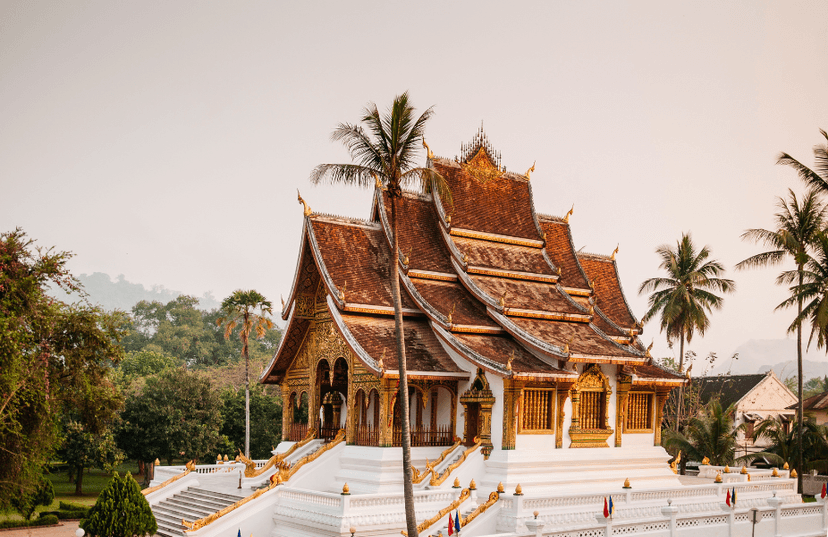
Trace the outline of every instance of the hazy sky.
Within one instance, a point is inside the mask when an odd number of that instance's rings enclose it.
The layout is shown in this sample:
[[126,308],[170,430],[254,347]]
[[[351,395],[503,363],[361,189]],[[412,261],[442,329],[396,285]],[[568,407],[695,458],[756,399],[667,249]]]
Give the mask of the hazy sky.
[[[277,303],[288,294],[298,251],[303,212],[295,200],[297,187],[315,211],[368,218],[370,193],[342,187],[310,187],[307,177],[316,163],[348,161],[346,152],[328,139],[338,121],[356,121],[368,100],[384,106],[406,89],[420,110],[434,104],[436,113],[426,132],[434,153],[453,158],[484,121],[485,130],[509,170],[522,172],[538,161],[531,180],[538,211],[562,216],[575,203],[571,224],[577,249],[608,254],[620,243],[618,259],[627,297],[640,318],[647,302],[635,292],[641,280],[658,274],[655,248],[688,230],[729,268],[758,249],[738,239],[745,227],[771,227],[775,196],[804,191],[791,170],[774,165],[777,153],[784,150],[813,165],[811,147],[822,139],[817,130],[828,126],[828,2],[550,2],[112,2],[3,2],[0,8],[0,232],[20,226],[41,244],[76,253],[70,267],[77,273],[103,272],[147,285],[159,284],[196,295],[211,291],[220,298],[237,288],[255,288]],[[731,274],[740,288],[713,317],[710,332],[690,347],[702,356],[712,350],[724,357],[747,339],[784,337],[791,315],[772,313],[786,293],[772,284],[778,269]],[[670,353],[654,322],[646,327],[644,341],[656,338],[656,354]]]

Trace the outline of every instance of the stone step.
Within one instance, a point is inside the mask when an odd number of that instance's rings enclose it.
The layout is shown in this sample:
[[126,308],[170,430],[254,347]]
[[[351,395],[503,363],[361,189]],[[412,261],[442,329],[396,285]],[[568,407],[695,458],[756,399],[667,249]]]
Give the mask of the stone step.
[[180,537],[185,535],[183,526],[175,526],[162,522],[158,522],[158,528],[156,532],[157,535],[161,535],[165,537]]
[[186,502],[206,509],[210,509],[216,511],[234,503],[221,499],[217,499],[211,496],[207,496],[186,491],[175,495],[172,499],[181,502]]
[[194,517],[195,519],[202,518],[215,512],[215,509],[201,507],[196,503],[173,499],[169,499],[160,503],[159,505],[176,512],[180,512],[185,514],[184,518],[189,518]]
[[192,487],[185,490],[184,493],[192,494],[208,498],[214,498],[230,504],[243,499],[244,496],[213,491],[205,489]]
[[198,519],[191,516],[189,516],[179,511],[175,511],[158,506],[154,506],[153,513],[157,520],[163,520],[175,523],[182,526],[182,520],[187,520],[188,522],[192,522]]

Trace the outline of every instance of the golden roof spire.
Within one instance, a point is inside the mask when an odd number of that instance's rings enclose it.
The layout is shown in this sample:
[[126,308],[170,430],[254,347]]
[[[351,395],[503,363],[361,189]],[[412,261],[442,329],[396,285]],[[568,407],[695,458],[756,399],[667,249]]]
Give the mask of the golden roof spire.
[[297,188],[297,192],[298,202],[304,206],[304,216],[308,216],[312,214],[312,210],[302,197]]
[[535,167],[536,161],[534,161],[532,167],[527,170],[525,174],[524,174],[527,180],[530,180],[530,174],[535,171]]
[[426,142],[424,137],[423,135],[422,142],[423,146],[427,151],[427,156],[428,160],[433,160],[434,156],[434,155],[430,148]]
[[499,302],[499,306],[504,309],[505,309],[505,299],[507,295],[507,294],[505,291],[504,294],[500,297]]
[[619,251],[620,243],[618,243],[614,251],[612,252],[611,259],[614,260],[616,255]]
[[284,295],[280,295],[280,296],[282,307],[283,312],[285,308],[285,302],[283,296]]
[[647,348],[645,353],[645,357],[649,358],[653,357],[651,355],[651,351],[653,347],[654,343],[654,338],[651,342],[651,343]]
[[566,214],[564,218],[564,222],[567,223],[569,222],[569,218],[574,212],[574,202],[571,208]]
[[512,371],[512,363],[515,354],[513,349],[507,361],[506,367],[507,371]]

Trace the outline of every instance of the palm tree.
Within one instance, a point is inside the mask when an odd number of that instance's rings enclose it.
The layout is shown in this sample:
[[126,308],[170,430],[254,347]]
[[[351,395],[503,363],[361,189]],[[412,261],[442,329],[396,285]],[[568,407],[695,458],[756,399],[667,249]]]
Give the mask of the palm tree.
[[[822,145],[818,145],[813,148],[814,155],[816,163],[814,170],[806,166],[788,154],[783,152],[778,157],[777,164],[790,166],[796,170],[800,178],[811,187],[823,193],[828,193],[828,143]],[[821,135],[828,141],[828,133],[824,130],[820,129]]]
[[755,439],[764,438],[768,440],[768,446],[761,452],[749,454],[739,459],[748,461],[763,458],[774,464],[781,466],[786,462],[800,459],[800,452],[806,460],[803,469],[809,469],[816,468],[824,471],[828,457],[828,445],[826,445],[826,428],[810,420],[804,421],[802,438],[804,450],[800,451],[799,444],[800,439],[796,431],[788,431],[783,421],[778,418],[771,418],[763,421],[755,430]]
[[[666,270],[667,276],[647,279],[640,285],[639,294],[652,292],[648,300],[649,308],[641,321],[645,323],[660,314],[661,320],[660,331],[666,332],[668,342],[680,340],[679,372],[683,371],[685,341],[690,342],[697,331],[702,337],[710,324],[708,313],[715,309],[721,309],[724,299],[713,292],[725,293],[735,291],[735,284],[732,280],[720,278],[726,270],[718,261],[710,260],[710,251],[707,245],[697,252],[689,233],[684,233],[674,248],[667,244],[659,246],[655,251],[661,258],[660,268]],[[679,402],[676,406],[676,419],[675,426],[678,431],[683,397],[683,387],[679,387]]]
[[245,457],[250,458],[250,429],[249,360],[249,335],[255,330],[257,340],[265,336],[267,330],[273,328],[273,322],[265,316],[272,315],[272,303],[255,290],[244,291],[236,290],[222,302],[220,309],[222,316],[217,319],[217,326],[225,325],[224,338],[228,339],[236,326],[241,326],[240,337],[242,344],[242,355],[245,361]]
[[414,166],[419,149],[418,144],[422,142],[425,124],[432,114],[432,107],[417,117],[406,92],[396,97],[390,109],[382,116],[373,102],[365,108],[361,121],[362,125],[342,123],[334,131],[331,139],[344,143],[355,164],[320,164],[311,172],[310,181],[315,184],[325,181],[355,185],[371,189],[378,183],[389,193],[391,208],[390,223],[393,247],[390,276],[394,310],[396,350],[400,380],[399,393],[401,410],[404,496],[408,536],[414,537],[418,535],[414,508],[411,463],[408,389],[400,289],[397,258],[400,251],[397,232],[398,202],[404,187],[418,187],[425,192],[434,192],[450,203],[451,195],[443,178],[431,168]]
[[[778,197],[777,206],[779,210],[775,216],[775,230],[757,229],[746,230],[742,235],[742,240],[749,240],[763,245],[770,249],[746,259],[736,265],[737,270],[770,266],[779,264],[789,257],[793,259],[797,268],[795,272],[797,282],[800,289],[804,282],[805,266],[809,259],[809,251],[816,242],[828,215],[828,208],[820,201],[817,191],[813,189],[806,193],[800,202],[794,192],[789,189],[788,201]],[[797,431],[799,457],[794,461],[801,476],[803,472],[802,447],[803,413],[803,378],[802,333],[801,322],[796,325],[797,343],[798,391]],[[797,319],[802,316],[803,301],[801,297],[796,300],[797,306]],[[777,283],[787,283],[786,272],[777,278]]]
[[733,464],[737,445],[737,434],[746,428],[745,424],[733,427],[733,414],[735,410],[735,404],[731,404],[727,409],[723,409],[718,399],[711,399],[706,408],[697,416],[692,417],[685,428],[683,433],[676,431],[667,431],[665,439],[665,445],[672,450],[680,450],[686,454],[687,460],[701,461],[707,456],[713,466],[721,466]]

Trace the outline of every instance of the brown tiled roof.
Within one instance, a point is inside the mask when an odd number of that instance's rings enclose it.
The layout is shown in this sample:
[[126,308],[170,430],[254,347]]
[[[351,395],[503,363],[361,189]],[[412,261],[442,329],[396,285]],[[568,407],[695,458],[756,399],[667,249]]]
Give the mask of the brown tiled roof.
[[545,234],[547,254],[556,267],[561,268],[561,286],[583,289],[588,289],[589,285],[578,261],[571,239],[569,224],[561,221],[556,221],[541,217],[539,221],[541,228]]
[[[430,372],[459,373],[463,372],[445,351],[437,339],[426,320],[406,318],[404,322],[404,339],[407,370],[411,372]],[[388,317],[343,314],[341,317],[347,329],[363,349],[376,360],[383,360],[384,369],[393,371],[398,369],[394,331],[394,318]]]
[[513,355],[512,370],[516,373],[542,373],[546,374],[555,373],[562,373],[561,369],[556,368],[537,358],[518,344],[508,334],[503,336],[460,333],[452,333],[453,337],[468,348],[506,369],[509,358]]
[[451,312],[453,305],[455,308],[452,321],[453,324],[493,327],[499,326],[486,314],[484,306],[477,300],[458,282],[450,282],[412,278],[412,282],[423,298],[436,310],[446,316]]
[[555,286],[538,282],[526,281],[470,274],[470,279],[482,290],[497,301],[506,293],[505,304],[507,308],[525,309],[568,314],[585,314],[585,312],[577,308],[558,291]]
[[531,195],[528,181],[523,180],[501,174],[488,180],[481,180],[469,173],[469,166],[463,163],[460,168],[445,165],[436,159],[433,164],[435,170],[443,176],[452,192],[453,206],[446,206],[445,211],[452,216],[452,227],[467,229],[534,240],[542,240],[534,224]]
[[641,360],[641,357],[623,349],[599,335],[587,323],[554,321],[526,318],[512,317],[509,319],[523,331],[539,339],[563,348],[571,340],[570,353],[577,354],[614,357]]
[[[806,410],[823,410],[828,408],[828,392],[824,392],[819,394],[812,396],[808,398],[803,401],[803,408]],[[787,408],[796,408],[797,404],[796,403]]]
[[[399,242],[401,251],[409,256],[409,269],[448,273],[452,273],[453,269],[449,259],[449,254],[443,242],[434,210],[432,201],[419,198],[415,195],[407,193],[397,200]],[[391,211],[390,199],[387,193],[383,193],[383,200],[387,218],[390,224]]]
[[320,279],[320,275],[315,263],[307,234],[303,233],[301,250],[294,276],[291,292],[285,305],[286,309],[282,313],[282,318],[286,320],[293,302],[298,294],[302,293],[309,294],[315,294]]
[[[311,222],[318,247],[328,273],[339,290],[344,289],[346,303],[393,307],[389,265],[391,261],[387,244],[381,228],[377,225],[357,224],[336,221],[323,217],[312,217]],[[416,307],[406,293],[402,293],[402,308],[412,308]]]
[[467,261],[468,265],[507,270],[549,275],[555,274],[550,266],[543,257],[542,250],[537,248],[485,241],[481,240],[461,237],[451,237],[459,251],[468,255]]
[[621,373],[628,375],[634,375],[640,379],[645,380],[649,379],[658,380],[684,381],[687,378],[673,372],[654,365],[624,365],[621,371]]
[[604,317],[599,314],[596,308],[596,313],[593,317],[592,323],[599,329],[607,335],[610,336],[623,336],[627,337],[630,334],[625,334],[614,325],[607,322]]
[[587,254],[579,254],[578,258],[588,277],[595,282],[595,296],[596,304],[607,316],[611,321],[624,328],[632,328],[637,323],[624,298],[617,271],[615,261],[611,259]]

